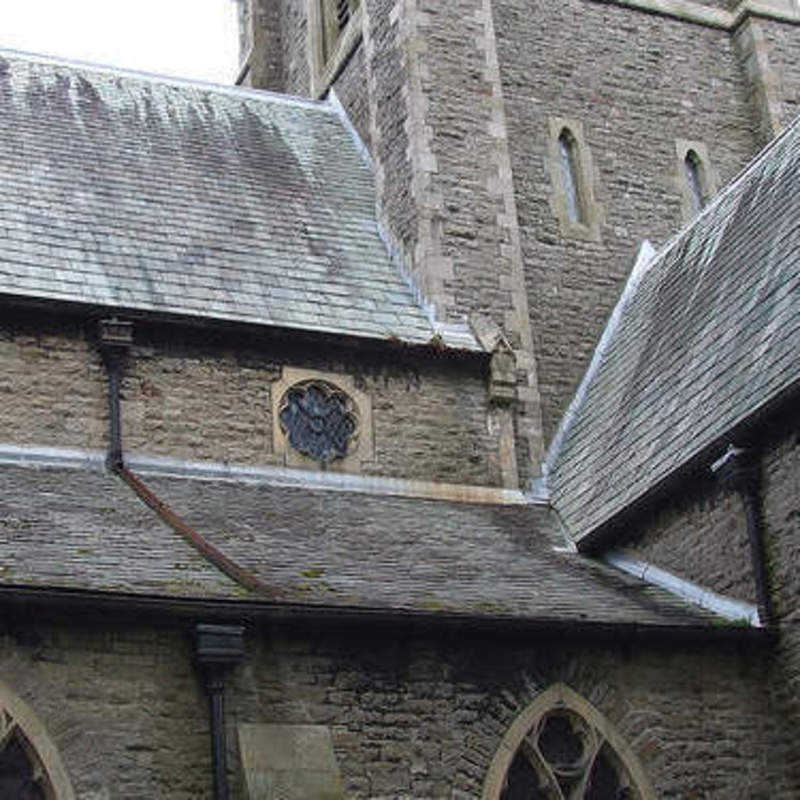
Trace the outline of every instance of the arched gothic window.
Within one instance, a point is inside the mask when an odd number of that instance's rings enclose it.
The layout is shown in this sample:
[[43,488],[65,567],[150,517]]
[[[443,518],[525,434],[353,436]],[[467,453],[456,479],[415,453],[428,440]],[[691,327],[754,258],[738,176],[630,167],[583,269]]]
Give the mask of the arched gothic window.
[[567,212],[570,222],[583,223],[584,215],[581,193],[577,156],[577,144],[575,138],[568,129],[564,128],[561,132],[558,139],[563,186],[565,194]]
[[636,757],[606,719],[589,703],[567,687],[559,684],[543,692],[515,721],[504,738],[492,763],[484,787],[483,800],[655,800],[655,795]]
[[57,750],[47,735],[42,725],[28,706],[4,685],[0,682],[0,798],[19,800],[74,800],[75,796]]
[[702,173],[702,162],[698,155],[693,149],[687,151],[684,160],[684,165],[687,183],[694,213],[699,213],[706,204],[707,200]]

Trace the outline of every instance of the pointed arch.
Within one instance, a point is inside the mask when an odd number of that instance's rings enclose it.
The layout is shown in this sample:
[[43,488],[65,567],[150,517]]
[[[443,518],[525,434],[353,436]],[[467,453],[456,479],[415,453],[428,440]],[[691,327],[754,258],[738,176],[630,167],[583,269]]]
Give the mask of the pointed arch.
[[[613,798],[628,800],[656,800],[656,795],[637,757],[609,721],[590,703],[567,686],[559,683],[542,692],[514,721],[502,739],[488,770],[483,789],[482,800],[510,800],[519,796],[558,800]],[[532,787],[524,794],[514,794],[514,782]]]
[[704,189],[702,175],[702,163],[700,158],[694,149],[689,149],[686,154],[684,160],[684,166],[686,174],[686,178],[693,210],[695,213],[699,213],[706,204],[707,200]]
[[582,193],[580,175],[578,167],[578,147],[575,137],[568,127],[564,127],[559,135],[558,140],[563,187],[565,195],[567,213],[570,221],[574,223],[584,223],[585,216],[582,199]]
[[11,783],[16,778],[27,793],[14,795],[37,800],[75,800],[75,793],[55,745],[41,722],[30,707],[4,683],[0,680],[0,779],[4,776]]
[[684,222],[690,222],[709,204],[716,191],[717,177],[710,160],[708,149],[703,142],[678,139],[676,143],[676,161],[675,184],[681,199],[681,211]]
[[599,177],[593,165],[590,148],[579,120],[551,116],[548,121],[549,136],[547,166],[550,173],[552,190],[550,206],[558,220],[563,237],[599,242],[604,218],[603,206],[595,198],[595,186]]

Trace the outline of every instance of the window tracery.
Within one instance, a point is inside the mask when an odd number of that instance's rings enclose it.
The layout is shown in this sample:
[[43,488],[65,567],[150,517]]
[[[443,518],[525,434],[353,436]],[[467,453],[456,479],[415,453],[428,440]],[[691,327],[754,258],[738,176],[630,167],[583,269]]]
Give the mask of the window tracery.
[[324,465],[346,457],[358,430],[358,414],[354,403],[348,395],[333,384],[319,380],[306,380],[293,385],[282,397],[278,415],[282,428],[292,448]]
[[483,800],[654,800],[655,796],[637,759],[604,717],[585,700],[565,686],[558,684],[542,693],[520,716],[511,727],[492,762],[484,788]]

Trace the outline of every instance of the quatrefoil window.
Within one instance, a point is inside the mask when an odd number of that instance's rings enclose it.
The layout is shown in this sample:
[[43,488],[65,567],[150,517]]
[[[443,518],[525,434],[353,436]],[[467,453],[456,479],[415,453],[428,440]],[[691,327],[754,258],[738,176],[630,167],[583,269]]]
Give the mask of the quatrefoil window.
[[333,384],[318,380],[307,380],[291,386],[281,400],[278,415],[283,431],[293,449],[323,465],[329,464],[335,460],[345,458],[358,434],[358,416],[355,404],[347,394]]

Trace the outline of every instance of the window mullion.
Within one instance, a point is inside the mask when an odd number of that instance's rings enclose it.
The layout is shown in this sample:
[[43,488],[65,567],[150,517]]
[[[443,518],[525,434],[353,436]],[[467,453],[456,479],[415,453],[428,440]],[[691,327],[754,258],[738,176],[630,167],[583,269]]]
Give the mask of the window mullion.
[[594,746],[590,757],[587,761],[586,767],[583,776],[575,793],[575,798],[584,798],[593,769],[596,760],[606,740],[595,730],[593,730],[594,736]]
[[570,800],[564,796],[556,776],[546,761],[535,746],[526,738],[521,742],[520,749],[538,775],[545,778],[548,783],[547,791],[550,793],[552,800]]

